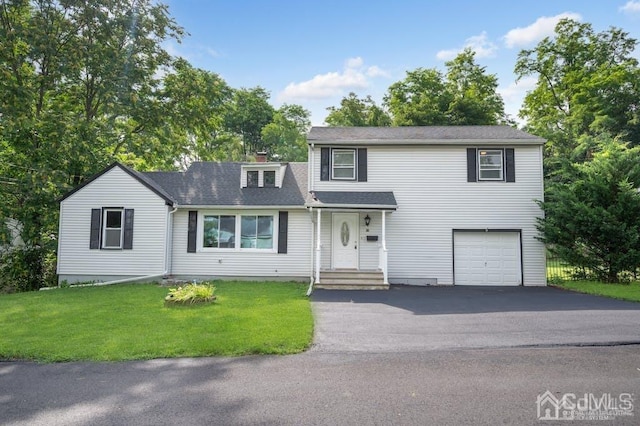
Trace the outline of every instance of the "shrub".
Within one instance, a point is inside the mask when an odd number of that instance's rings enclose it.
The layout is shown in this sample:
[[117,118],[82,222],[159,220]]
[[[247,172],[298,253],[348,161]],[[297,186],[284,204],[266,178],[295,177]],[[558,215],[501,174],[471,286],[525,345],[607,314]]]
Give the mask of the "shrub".
[[195,283],[175,288],[169,289],[169,293],[165,298],[165,304],[192,304],[213,302],[216,298],[214,294],[215,288],[213,285],[205,283],[206,284],[195,284]]

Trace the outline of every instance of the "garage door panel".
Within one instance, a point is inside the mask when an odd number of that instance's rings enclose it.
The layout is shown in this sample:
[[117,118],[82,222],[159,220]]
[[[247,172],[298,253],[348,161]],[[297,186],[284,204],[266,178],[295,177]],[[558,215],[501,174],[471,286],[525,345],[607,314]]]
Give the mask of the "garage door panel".
[[455,284],[460,285],[521,285],[521,267],[520,234],[516,232],[454,232],[454,264]]

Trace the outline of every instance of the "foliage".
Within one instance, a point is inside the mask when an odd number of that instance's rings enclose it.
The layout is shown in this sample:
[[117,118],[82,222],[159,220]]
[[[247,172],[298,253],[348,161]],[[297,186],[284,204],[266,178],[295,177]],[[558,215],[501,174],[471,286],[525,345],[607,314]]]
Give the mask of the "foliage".
[[164,287],[148,284],[129,284],[108,286],[60,289],[0,296],[0,324],[12,324],[0,333],[0,359],[27,359],[48,362],[80,360],[107,361],[177,357],[230,356],[253,354],[285,354],[301,352],[309,346],[314,331],[309,299],[305,296],[306,285],[293,283],[251,282],[228,282],[216,281],[216,305],[198,305],[186,310],[165,307],[162,300],[168,290]]
[[[17,247],[4,252],[0,252],[0,293],[8,293],[37,290],[42,287],[49,287],[56,285],[55,262],[55,257],[52,252],[46,253],[42,253],[44,249],[31,247]],[[44,267],[40,270],[33,269],[31,265],[37,264],[42,261]]]
[[263,127],[261,133],[263,143],[267,147],[270,158],[279,161],[307,161],[307,145],[306,134],[311,127],[310,116],[310,112],[299,105],[291,105],[285,104],[274,113],[272,122]]
[[624,272],[635,272],[640,266],[640,191],[640,147],[631,148],[609,137],[602,137],[598,144],[599,150],[593,153],[593,160],[583,163],[571,163],[567,161],[557,179],[548,183],[544,202],[539,202],[546,216],[538,221],[542,239],[553,254],[569,264],[593,272],[598,279],[607,282],[618,282]]
[[175,288],[170,289],[169,292],[165,298],[165,303],[174,304],[192,304],[212,302],[216,298],[214,294],[215,288],[212,284],[199,284],[193,283]]
[[640,95],[640,70],[634,52],[637,42],[625,32],[613,27],[597,34],[589,23],[581,23],[571,20],[562,20],[556,26],[554,36],[545,38],[533,49],[520,51],[515,69],[518,78],[533,76],[538,78],[535,88],[526,95],[520,114],[527,122],[527,130],[548,140],[546,147],[548,157],[564,158],[572,152],[580,136],[608,133],[614,136],[622,136],[634,146],[640,144],[640,111],[637,106]]
[[567,281],[554,284],[561,288],[582,293],[608,297],[635,302],[640,302],[640,282],[636,281],[630,283],[620,284],[605,283],[594,281]]
[[413,71],[408,71],[405,79],[392,84],[389,88],[384,100],[393,118],[393,124],[398,126],[441,125],[490,125],[508,122],[504,110],[504,103],[497,91],[498,84],[496,75],[486,75],[486,68],[478,65],[475,61],[475,53],[468,48],[446,64],[447,70],[446,75],[435,69],[419,68]]
[[385,110],[375,104],[370,95],[361,100],[355,93],[350,92],[348,96],[342,99],[338,108],[332,106],[327,108],[329,113],[325,120],[326,124],[333,126],[359,127],[363,126],[386,127],[391,125],[391,118]]
[[225,124],[228,129],[242,137],[243,145],[244,155],[252,154],[263,151],[268,151],[268,148],[262,139],[261,134],[262,128],[273,120],[274,110],[268,101],[270,96],[268,91],[263,88],[258,86],[250,89],[243,88],[234,90],[232,101],[225,119]]
[[[4,2],[0,3],[0,179],[8,184],[0,185],[0,223],[13,219],[22,225],[21,236],[27,250],[24,256],[14,256],[15,276],[28,269],[32,277],[46,277],[47,259],[56,247],[58,205],[56,201],[61,195],[125,153],[144,164],[152,162],[159,144],[153,132],[165,118],[159,111],[156,95],[160,84],[159,71],[171,65],[171,58],[160,46],[165,39],[182,37],[182,29],[168,16],[166,6],[148,0],[132,1],[97,0],[92,2],[41,0]],[[39,285],[33,279],[19,284],[16,288],[35,288]],[[19,258],[28,263],[18,264]]]

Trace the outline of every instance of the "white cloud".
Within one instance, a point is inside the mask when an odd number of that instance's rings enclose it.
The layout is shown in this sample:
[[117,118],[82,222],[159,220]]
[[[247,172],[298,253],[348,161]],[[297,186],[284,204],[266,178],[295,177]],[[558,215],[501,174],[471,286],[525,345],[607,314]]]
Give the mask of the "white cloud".
[[539,18],[532,24],[526,27],[519,27],[511,30],[503,37],[505,44],[508,48],[531,45],[539,41],[548,36],[553,35],[555,27],[561,19],[571,19],[579,21],[583,18],[580,14],[571,12],[566,12],[550,17],[543,16]]
[[360,57],[346,59],[344,69],[340,72],[330,72],[323,74],[318,74],[309,80],[297,83],[293,82],[287,85],[283,91],[278,96],[279,100],[284,101],[311,99],[324,99],[345,94],[347,91],[361,89],[369,87],[370,83],[370,79],[378,77],[387,77],[388,73],[379,67],[375,66],[364,67],[364,60]]
[[509,103],[521,101],[528,91],[533,89],[536,85],[537,81],[537,77],[525,77],[518,81],[511,82],[508,86],[504,87],[500,87],[496,90],[502,97],[505,103]]
[[448,49],[437,52],[436,57],[439,60],[450,60],[454,58],[466,48],[469,48],[475,52],[477,58],[494,57],[498,47],[488,39],[487,33],[484,30],[481,34],[472,36],[466,39],[464,44],[462,47],[454,49]]
[[626,14],[635,14],[640,13],[640,1],[635,1],[629,0],[625,5],[620,7],[619,10]]

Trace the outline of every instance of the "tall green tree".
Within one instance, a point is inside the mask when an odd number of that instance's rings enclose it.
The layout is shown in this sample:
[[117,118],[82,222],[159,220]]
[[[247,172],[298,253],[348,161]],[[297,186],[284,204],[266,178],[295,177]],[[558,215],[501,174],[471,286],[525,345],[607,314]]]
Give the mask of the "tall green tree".
[[350,92],[347,96],[342,99],[340,103],[340,107],[328,107],[329,114],[324,121],[330,126],[334,126],[359,127],[364,126],[385,127],[391,125],[391,118],[387,112],[382,108],[376,105],[370,95],[361,100],[354,92]]
[[613,28],[597,33],[593,29],[591,24],[562,19],[556,26],[554,36],[545,38],[533,49],[520,51],[515,69],[518,78],[533,76],[538,79],[535,88],[526,95],[520,114],[527,122],[527,130],[548,140],[547,155],[551,157],[566,157],[572,152],[581,135],[596,135],[604,132],[614,135],[621,135],[633,145],[640,145],[640,110],[637,103],[640,98],[640,70],[634,54],[637,42],[621,29]]
[[311,126],[310,117],[310,112],[299,105],[292,104],[292,105],[285,104],[274,113],[273,121],[262,128],[262,139],[266,147],[270,158],[280,161],[307,161],[307,145],[306,134]]
[[419,68],[408,72],[405,79],[392,84],[385,95],[384,102],[393,117],[393,124],[398,126],[423,125],[487,125],[507,123],[503,101],[497,90],[498,86],[496,74],[486,74],[486,68],[478,65],[475,61],[475,53],[467,48],[455,58],[445,63],[447,70],[445,75],[436,69]]
[[241,136],[245,155],[252,154],[262,151],[266,151],[267,148],[261,137],[262,128],[273,120],[274,113],[274,109],[269,103],[270,93],[263,88],[258,86],[258,87],[248,89],[244,88],[234,90],[232,101],[225,122],[228,130]]
[[498,87],[498,82],[496,74],[486,74],[486,68],[475,63],[475,52],[467,48],[451,61],[446,62],[447,71],[446,76],[446,86],[452,98],[446,111],[450,124],[459,125],[472,125],[497,124],[506,122],[503,99],[497,91]]
[[148,156],[147,136],[163,119],[156,96],[160,82],[158,75],[160,70],[171,66],[171,56],[161,47],[164,40],[181,37],[183,31],[168,14],[167,7],[150,0],[97,0],[89,2],[74,0],[61,2],[56,0],[5,0],[0,3],[0,177],[11,185],[0,185],[0,224],[10,217],[20,222],[25,249],[14,254],[28,260],[30,274],[24,288],[36,288],[47,274],[47,262],[56,245],[55,236],[57,229],[57,198],[65,191],[76,185],[125,152],[137,158]]
[[158,149],[168,150],[164,155],[157,156],[157,161],[164,162],[155,165],[160,168],[169,168],[177,162],[184,168],[194,161],[237,161],[242,159],[242,146],[240,137],[227,130],[225,120],[230,110],[233,91],[218,74],[192,67],[185,59],[177,59],[174,64],[172,71],[163,78],[162,106],[167,112],[164,123],[157,131]]
[[588,135],[582,138],[592,139],[583,144],[596,148],[590,161],[579,163],[565,161],[559,177],[547,183],[544,202],[539,202],[546,215],[538,221],[541,239],[554,254],[571,265],[583,268],[605,282],[618,282],[625,272],[631,274],[640,267],[640,194],[640,147],[628,148],[626,144],[605,135],[594,139]]

